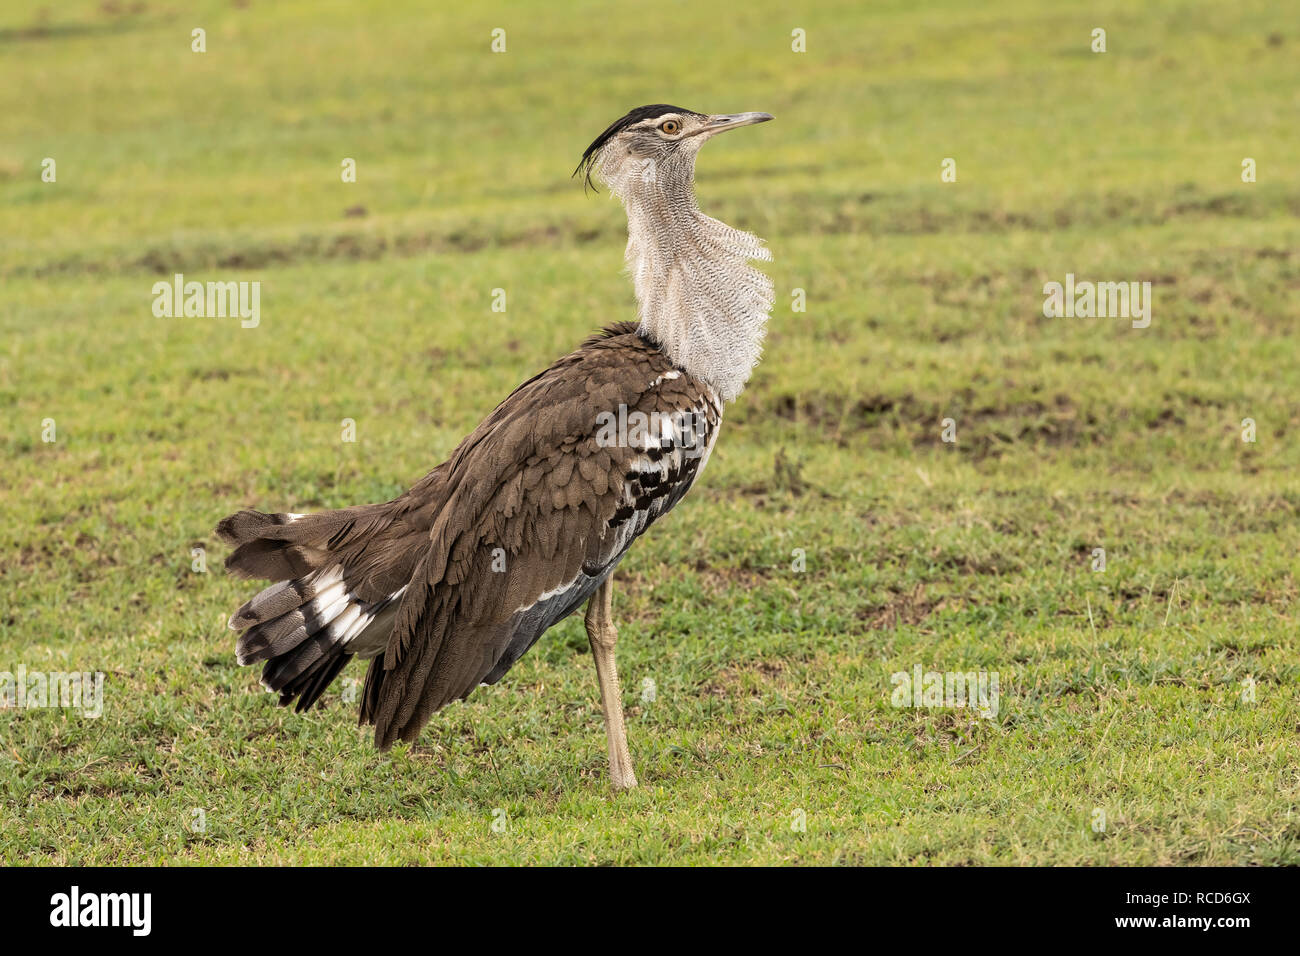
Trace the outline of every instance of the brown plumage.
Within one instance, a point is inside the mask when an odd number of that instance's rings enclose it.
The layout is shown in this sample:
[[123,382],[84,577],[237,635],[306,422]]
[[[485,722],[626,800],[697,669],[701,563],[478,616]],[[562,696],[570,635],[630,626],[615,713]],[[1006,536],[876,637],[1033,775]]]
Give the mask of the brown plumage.
[[612,618],[610,576],[636,537],[680,500],[703,469],[720,427],[723,403],[739,395],[758,360],[773,295],[772,281],[748,263],[771,258],[761,240],[700,213],[693,192],[694,160],[703,143],[719,132],[765,122],[769,113],[705,114],[661,104],[633,110],[607,128],[586,151],[579,171],[599,176],[626,207],[630,227],[626,260],[634,282],[640,322],[614,325],[518,388],[457,447],[451,458],[394,501],[310,515],[240,512],[221,521],[217,533],[235,548],[226,563],[233,574],[275,582],[231,615],[240,663],[264,662],[263,683],[301,711],[310,707],[354,655],[370,660],[359,720],[373,724],[379,748],[416,737],[435,711],[484,683],[496,683],[546,629],[587,603],[586,626],[599,681],[609,747],[611,781],[617,790],[635,786],[614,656],[617,632]]
[[[721,406],[708,387],[682,372],[629,322],[608,329],[515,390],[441,465],[405,494],[390,502],[296,517],[242,511],[220,522],[217,533],[235,548],[226,565],[236,575],[285,582],[260,593],[231,617],[232,628],[248,628],[239,641],[240,662],[267,661],[263,679],[287,703],[300,696],[299,710],[309,707],[351,656],[351,646],[330,631],[329,607],[311,607],[337,569],[348,604],[368,609],[397,606],[391,630],[374,657],[367,674],[360,719],[375,726],[378,747],[414,740],[433,712],[452,700],[464,698],[480,683],[497,681],[547,626],[579,607],[623,555],[631,541],[683,495],[699,472],[720,421]],[[621,407],[652,419],[683,412],[704,431],[694,452],[660,440],[650,449],[601,445],[599,412],[617,416]],[[534,621],[524,613],[557,588],[563,600]]]

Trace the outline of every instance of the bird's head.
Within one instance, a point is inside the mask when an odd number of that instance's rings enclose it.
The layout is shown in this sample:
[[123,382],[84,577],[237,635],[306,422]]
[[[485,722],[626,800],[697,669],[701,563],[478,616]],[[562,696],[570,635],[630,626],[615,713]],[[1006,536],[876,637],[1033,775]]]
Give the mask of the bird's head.
[[703,143],[720,132],[774,119],[770,114],[759,112],[708,115],[666,104],[655,104],[634,109],[607,127],[587,148],[574,174],[584,176],[584,187],[590,184],[593,173],[625,201],[640,191],[690,185],[693,175],[695,157]]

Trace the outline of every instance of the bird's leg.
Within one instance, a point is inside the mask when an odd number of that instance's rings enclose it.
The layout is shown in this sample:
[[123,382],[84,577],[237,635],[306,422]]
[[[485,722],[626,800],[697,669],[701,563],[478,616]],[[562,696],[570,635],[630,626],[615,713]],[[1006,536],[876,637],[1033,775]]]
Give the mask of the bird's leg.
[[633,789],[637,784],[627,743],[620,686],[615,663],[615,646],[618,634],[611,615],[612,575],[604,580],[588,601],[585,624],[596,665],[606,729],[611,780],[615,790]]

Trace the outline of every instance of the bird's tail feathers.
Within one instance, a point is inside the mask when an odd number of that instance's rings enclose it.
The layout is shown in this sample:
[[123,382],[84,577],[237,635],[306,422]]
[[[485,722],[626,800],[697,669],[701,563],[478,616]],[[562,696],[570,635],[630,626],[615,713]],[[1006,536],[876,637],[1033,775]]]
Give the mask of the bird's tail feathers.
[[217,526],[217,535],[235,548],[225,563],[228,570],[239,576],[277,581],[245,602],[229,619],[229,628],[242,632],[236,645],[237,658],[241,666],[264,661],[262,684],[280,695],[281,706],[298,699],[298,713],[311,707],[355,653],[370,656],[377,648],[361,634],[374,627],[366,638],[377,637],[394,611],[400,592],[377,601],[363,601],[349,588],[338,550],[372,511],[372,505],[310,515],[272,514],[244,510],[226,518]]
[[305,515],[289,513],[268,514],[250,510],[240,511],[222,520],[216,528],[217,535],[234,549],[225,562],[227,571],[240,577],[275,581],[301,577],[332,563],[331,551],[352,532],[373,505]]

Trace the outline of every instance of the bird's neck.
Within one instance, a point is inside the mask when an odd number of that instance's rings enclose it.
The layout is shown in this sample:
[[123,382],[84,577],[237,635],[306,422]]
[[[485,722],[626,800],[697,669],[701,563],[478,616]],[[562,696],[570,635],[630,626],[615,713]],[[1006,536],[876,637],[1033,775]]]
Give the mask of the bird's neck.
[[751,260],[771,261],[771,254],[760,239],[700,213],[689,183],[658,182],[622,195],[628,214],[629,238],[625,256],[638,299],[641,333],[656,342],[676,365],[712,386],[724,401],[738,397],[759,360],[767,320],[775,298],[772,280],[750,264]]

